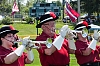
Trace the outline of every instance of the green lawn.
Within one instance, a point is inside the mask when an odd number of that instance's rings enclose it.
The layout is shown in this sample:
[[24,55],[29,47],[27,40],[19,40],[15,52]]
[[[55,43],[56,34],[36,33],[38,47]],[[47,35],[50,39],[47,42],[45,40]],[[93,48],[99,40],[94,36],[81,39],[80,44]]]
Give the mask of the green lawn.
[[[35,26],[37,25],[35,24],[19,24],[15,23],[13,24],[12,24],[15,28],[16,29],[20,31],[18,34],[19,37],[22,38],[26,36],[32,36],[29,38],[34,39],[36,38],[37,30]],[[38,52],[35,50],[37,49],[33,49],[33,51],[35,59],[33,63],[31,64],[26,64],[26,66],[41,66],[40,62],[39,61]],[[71,58],[70,65],[71,66],[78,66],[78,65],[74,56],[75,55],[69,55],[71,56],[70,60]],[[64,25],[62,22],[57,22],[56,24],[56,28],[59,29]],[[70,24],[68,24],[71,29],[73,29],[73,26]],[[39,33],[41,33],[41,29],[37,29],[39,30]],[[56,32],[58,33],[60,31],[57,30]],[[1,24],[0,27],[2,26]]]

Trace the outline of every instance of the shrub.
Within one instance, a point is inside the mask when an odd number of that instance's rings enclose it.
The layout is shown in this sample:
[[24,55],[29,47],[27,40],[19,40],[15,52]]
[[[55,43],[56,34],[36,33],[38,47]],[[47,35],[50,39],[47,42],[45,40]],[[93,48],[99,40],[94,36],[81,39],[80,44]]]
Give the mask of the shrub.
[[7,17],[4,18],[1,23],[5,25],[7,25],[12,24],[11,19],[11,18],[7,16]]
[[32,23],[33,21],[31,17],[26,17],[26,19],[25,19],[28,24]]

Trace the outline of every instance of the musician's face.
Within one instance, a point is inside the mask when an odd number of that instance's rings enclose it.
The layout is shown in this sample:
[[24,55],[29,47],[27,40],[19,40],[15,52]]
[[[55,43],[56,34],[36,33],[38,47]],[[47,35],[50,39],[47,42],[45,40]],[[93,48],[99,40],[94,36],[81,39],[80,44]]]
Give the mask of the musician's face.
[[55,33],[55,21],[50,21],[45,23],[42,25],[42,27],[43,31],[47,34],[51,36],[53,36]]
[[12,46],[15,39],[14,34],[10,33],[8,33],[5,37],[1,38],[2,42],[2,46],[3,45],[7,47],[11,47]]

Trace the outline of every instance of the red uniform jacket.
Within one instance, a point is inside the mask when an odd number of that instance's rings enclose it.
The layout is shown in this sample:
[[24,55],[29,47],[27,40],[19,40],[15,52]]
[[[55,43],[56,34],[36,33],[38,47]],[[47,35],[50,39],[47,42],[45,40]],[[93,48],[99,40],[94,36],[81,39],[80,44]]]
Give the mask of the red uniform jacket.
[[[40,60],[42,66],[59,66],[57,65],[62,66],[68,64],[69,64],[70,58],[69,59],[68,48],[68,41],[66,40],[65,39],[61,48],[61,50],[57,50],[51,55],[47,55],[44,53],[44,49],[48,48],[46,47],[47,46],[43,44],[40,46],[43,46],[39,49],[38,49]],[[42,34],[35,39],[38,41],[45,41],[48,39],[46,38],[51,38],[52,40],[53,42],[54,40],[57,35],[53,36],[55,37],[50,37],[46,34],[43,32],[42,33]]]
[[0,66],[25,66],[25,63],[26,53],[22,53],[24,54],[22,56],[17,59],[19,60],[17,60],[11,64],[6,64],[4,63],[4,59],[9,53],[13,52],[14,48],[9,49],[3,48],[5,47],[0,46]]
[[75,54],[77,61],[77,63],[80,64],[88,63],[95,62],[99,61],[99,56],[100,50],[99,47],[100,49],[99,45],[98,48],[95,49],[97,50],[92,50],[91,54],[87,56],[84,56],[82,52],[82,51],[86,50],[86,49],[88,46],[88,42],[84,42],[79,40],[78,39],[75,43],[77,50],[76,49]]

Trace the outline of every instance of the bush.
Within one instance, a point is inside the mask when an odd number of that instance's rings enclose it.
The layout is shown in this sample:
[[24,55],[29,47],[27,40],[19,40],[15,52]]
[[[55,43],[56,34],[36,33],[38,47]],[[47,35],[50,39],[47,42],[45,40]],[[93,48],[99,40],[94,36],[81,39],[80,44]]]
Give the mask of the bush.
[[1,23],[5,25],[7,25],[12,24],[11,19],[11,18],[7,16],[7,17],[4,18]]
[[31,17],[26,17],[26,19],[25,19],[28,24],[33,23],[33,21]]

